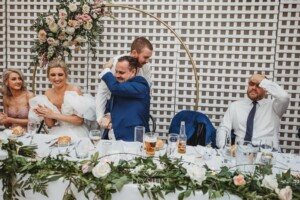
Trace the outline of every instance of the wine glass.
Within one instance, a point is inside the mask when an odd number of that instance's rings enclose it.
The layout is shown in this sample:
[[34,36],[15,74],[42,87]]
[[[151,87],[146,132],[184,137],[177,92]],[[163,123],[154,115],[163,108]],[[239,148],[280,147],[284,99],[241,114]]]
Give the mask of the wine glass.
[[91,140],[94,146],[94,150],[95,149],[100,140],[102,135],[100,130],[91,130],[89,133],[89,137]]
[[39,124],[35,121],[33,121],[29,120],[27,126],[27,131],[30,136],[30,144],[32,144],[34,137],[34,135],[36,132]]

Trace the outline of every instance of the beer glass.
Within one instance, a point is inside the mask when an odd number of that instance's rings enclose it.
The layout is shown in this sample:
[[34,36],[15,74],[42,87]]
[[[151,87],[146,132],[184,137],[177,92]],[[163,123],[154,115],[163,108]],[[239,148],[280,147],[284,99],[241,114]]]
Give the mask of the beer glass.
[[151,156],[153,156],[155,154],[156,146],[156,142],[157,138],[156,134],[152,132],[147,132],[149,133],[145,133],[144,140],[145,147],[146,153],[146,155]]

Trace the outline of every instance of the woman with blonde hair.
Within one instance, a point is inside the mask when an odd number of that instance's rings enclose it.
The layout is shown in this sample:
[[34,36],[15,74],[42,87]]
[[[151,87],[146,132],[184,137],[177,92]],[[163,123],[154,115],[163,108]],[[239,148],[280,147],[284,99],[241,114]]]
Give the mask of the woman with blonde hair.
[[96,119],[95,110],[95,103],[93,97],[90,95],[83,95],[79,87],[72,85],[67,83],[69,69],[65,63],[65,62],[57,58],[56,58],[48,63],[47,76],[53,87],[46,91],[44,95],[40,95],[30,100],[30,105],[31,109],[30,116],[35,116],[35,118],[39,118],[40,120],[44,120],[45,124],[50,128],[50,134],[61,135],[67,135],[81,137],[88,137],[88,130],[84,123],[85,119],[92,121]]
[[27,130],[28,117],[29,107],[29,99],[35,95],[31,92],[27,91],[26,84],[24,80],[24,77],[21,71],[17,69],[8,69],[3,73],[2,80],[2,88],[3,102],[4,112],[0,114],[0,125],[5,125],[3,126],[12,128],[20,126]]

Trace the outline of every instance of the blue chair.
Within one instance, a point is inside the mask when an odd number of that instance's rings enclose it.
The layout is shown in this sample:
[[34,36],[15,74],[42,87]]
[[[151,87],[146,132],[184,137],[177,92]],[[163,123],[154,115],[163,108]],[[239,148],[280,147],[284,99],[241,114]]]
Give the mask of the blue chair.
[[216,148],[216,130],[209,119],[206,115],[200,112],[188,110],[183,110],[176,114],[173,118],[170,125],[169,132],[170,133],[175,133],[179,134],[180,130],[180,125],[181,121],[185,121],[186,129],[187,140],[187,144],[190,145],[194,146],[199,145],[205,146],[209,144],[211,144],[213,148]]

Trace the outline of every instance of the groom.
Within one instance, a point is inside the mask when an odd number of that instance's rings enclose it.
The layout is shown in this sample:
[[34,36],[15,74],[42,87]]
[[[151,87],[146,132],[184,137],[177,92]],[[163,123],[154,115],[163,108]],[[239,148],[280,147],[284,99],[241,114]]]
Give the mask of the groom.
[[[149,132],[150,93],[150,88],[148,83],[144,77],[140,76],[136,76],[137,71],[139,63],[137,59],[129,56],[123,56],[118,59],[116,66],[115,73],[115,78],[108,67],[104,69],[99,76],[106,84],[112,95],[111,99],[108,102],[107,107],[107,111],[111,113],[111,127],[105,127],[108,128],[112,128],[115,136],[116,140],[134,141],[134,126],[144,126],[147,132]],[[107,129],[104,133],[103,138],[107,138]]]

